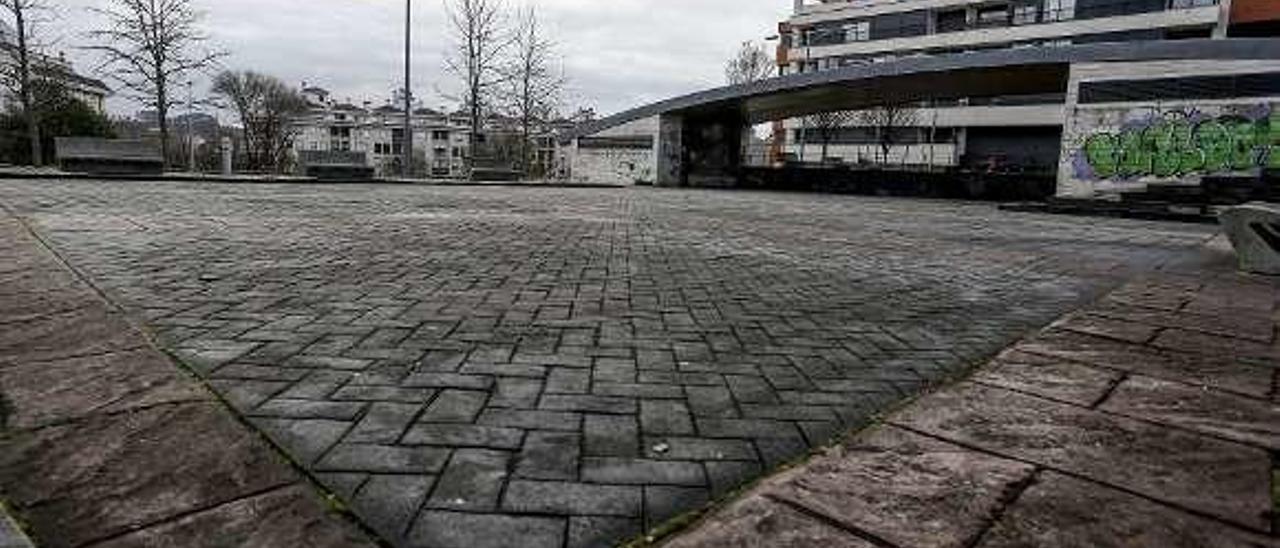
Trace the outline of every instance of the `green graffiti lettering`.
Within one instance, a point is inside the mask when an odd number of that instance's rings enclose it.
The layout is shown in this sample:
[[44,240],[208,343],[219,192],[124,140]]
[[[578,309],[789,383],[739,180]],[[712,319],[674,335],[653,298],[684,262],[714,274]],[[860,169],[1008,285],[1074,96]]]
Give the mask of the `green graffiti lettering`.
[[1153,158],[1152,162],[1154,175],[1161,177],[1169,177],[1179,174],[1182,158],[1182,147],[1178,140],[1176,124],[1162,124],[1145,129],[1147,143],[1152,149]]
[[1229,167],[1231,152],[1231,144],[1230,133],[1225,125],[1215,120],[1203,123],[1195,130],[1195,141],[1198,147],[1203,151],[1205,158],[1203,170],[1209,173],[1223,172]]
[[1150,173],[1152,168],[1152,155],[1145,145],[1144,131],[1136,130],[1126,130],[1119,136],[1119,144],[1121,152],[1119,171],[1122,176],[1132,176]]
[[1205,157],[1203,151],[1196,146],[1194,140],[1194,130],[1190,122],[1184,119],[1180,119],[1174,123],[1175,139],[1178,144],[1180,155],[1179,170],[1175,175],[1179,176],[1200,171],[1205,163]]
[[1111,178],[1118,174],[1118,159],[1119,151],[1115,137],[1108,133],[1100,133],[1089,137],[1086,141],[1083,149],[1087,160],[1098,178]]
[[1258,147],[1261,143],[1259,133],[1260,125],[1244,120],[1236,120],[1230,127],[1230,143],[1229,147],[1230,155],[1229,161],[1231,169],[1240,170],[1248,169],[1258,165]]
[[1181,112],[1172,112],[1165,118],[1144,129],[1126,129],[1117,134],[1102,132],[1085,138],[1080,153],[1097,178],[1152,176],[1162,178],[1247,170],[1263,167],[1280,168],[1280,104],[1272,108],[1268,117],[1254,121],[1233,114],[1194,124]]
[[1266,164],[1269,168],[1280,169],[1280,106],[1273,109],[1267,125],[1268,127],[1266,143],[1268,144],[1267,151],[1268,160]]

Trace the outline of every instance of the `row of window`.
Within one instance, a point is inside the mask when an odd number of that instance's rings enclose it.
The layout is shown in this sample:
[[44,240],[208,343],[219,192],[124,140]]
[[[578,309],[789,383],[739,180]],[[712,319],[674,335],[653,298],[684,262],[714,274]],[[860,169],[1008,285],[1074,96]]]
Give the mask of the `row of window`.
[[1055,47],[1079,44],[1160,40],[1174,40],[1204,38],[1210,38],[1212,28],[1203,27],[1188,29],[1147,29],[1083,35],[1076,35],[1069,38],[1062,38],[1005,43],[993,43],[953,48],[935,48],[911,52],[870,55],[836,56],[797,62],[789,69],[798,72],[809,72],[829,70],[847,66],[865,65],[893,61],[905,58],[932,55],[946,55],[991,50],[1036,47]]
[[[803,31],[799,37],[799,47],[833,45],[980,29],[1055,22],[1073,19],[1085,19],[1146,13],[1174,9],[1185,9],[1216,5],[1220,0],[1015,0],[1011,2],[937,10],[921,10],[880,15],[868,18],[823,24]],[[788,38],[788,45],[795,46]]]

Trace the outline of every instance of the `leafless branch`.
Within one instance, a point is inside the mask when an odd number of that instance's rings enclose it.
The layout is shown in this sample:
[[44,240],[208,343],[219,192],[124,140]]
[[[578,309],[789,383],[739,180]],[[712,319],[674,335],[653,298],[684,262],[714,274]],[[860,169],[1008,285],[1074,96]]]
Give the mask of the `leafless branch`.
[[194,9],[191,0],[107,0],[107,7],[90,9],[104,19],[104,27],[89,33],[95,44],[86,48],[99,54],[101,61],[99,69],[105,71],[108,77],[119,84],[132,98],[155,109],[158,115],[162,152],[167,160],[169,143],[168,112],[180,100],[170,91],[194,73],[211,71],[226,52],[204,49],[209,37],[198,29],[203,15]]
[[726,63],[725,73],[727,82],[732,85],[745,84],[765,79],[774,75],[777,69],[776,60],[769,55],[764,46],[748,41],[742,43],[734,58]]
[[492,101],[495,88],[502,83],[501,58],[510,44],[510,38],[507,34],[505,8],[502,0],[454,0],[449,6],[449,19],[453,37],[452,51],[446,57],[446,68],[463,82],[462,101],[468,112],[473,147],[482,127],[483,116],[492,110]]
[[567,83],[567,78],[559,66],[554,42],[544,36],[537,12],[533,6],[529,6],[520,12],[511,40],[511,54],[501,69],[506,93],[503,98],[506,109],[520,124],[519,162],[527,170],[530,165],[529,146],[534,127],[548,122],[554,115],[561,103],[561,94]]
[[277,78],[253,72],[239,72],[225,71],[214,78],[213,92],[225,99],[238,115],[242,125],[249,165],[252,169],[265,170],[280,173],[288,167],[290,150],[296,135],[297,128],[293,122],[306,110],[307,104],[302,95]]

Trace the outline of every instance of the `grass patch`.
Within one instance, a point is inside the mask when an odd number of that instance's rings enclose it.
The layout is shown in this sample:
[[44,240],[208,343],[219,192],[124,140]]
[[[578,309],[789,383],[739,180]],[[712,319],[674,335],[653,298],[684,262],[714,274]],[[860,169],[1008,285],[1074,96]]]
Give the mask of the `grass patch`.
[[32,529],[29,522],[25,518],[23,514],[13,505],[0,497],[0,520],[9,519],[17,528],[20,534],[26,537],[27,540],[31,541],[32,545],[36,545],[33,539]]
[[1273,531],[1280,535],[1280,454],[1273,459],[1275,466],[1273,469],[1272,486],[1272,499],[1273,507],[1272,511]]

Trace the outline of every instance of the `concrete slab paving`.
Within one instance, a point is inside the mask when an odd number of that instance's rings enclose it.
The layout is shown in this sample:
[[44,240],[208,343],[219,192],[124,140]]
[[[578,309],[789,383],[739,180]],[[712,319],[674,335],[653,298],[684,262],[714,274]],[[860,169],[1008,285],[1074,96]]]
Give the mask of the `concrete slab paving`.
[[1174,502],[1248,527],[1269,528],[1270,497],[1268,491],[1271,457],[1266,450],[1193,434],[995,388],[967,384],[935,393],[888,421],[892,424],[972,447],[981,447],[997,454],[1080,475],[1091,477],[1152,497]]
[[977,545],[982,548],[1008,548],[1032,546],[1049,548],[1095,546],[1143,546],[1169,548],[1232,547],[1257,547],[1280,546],[1280,539],[1233,528],[1120,491],[1047,471],[1021,495]]

